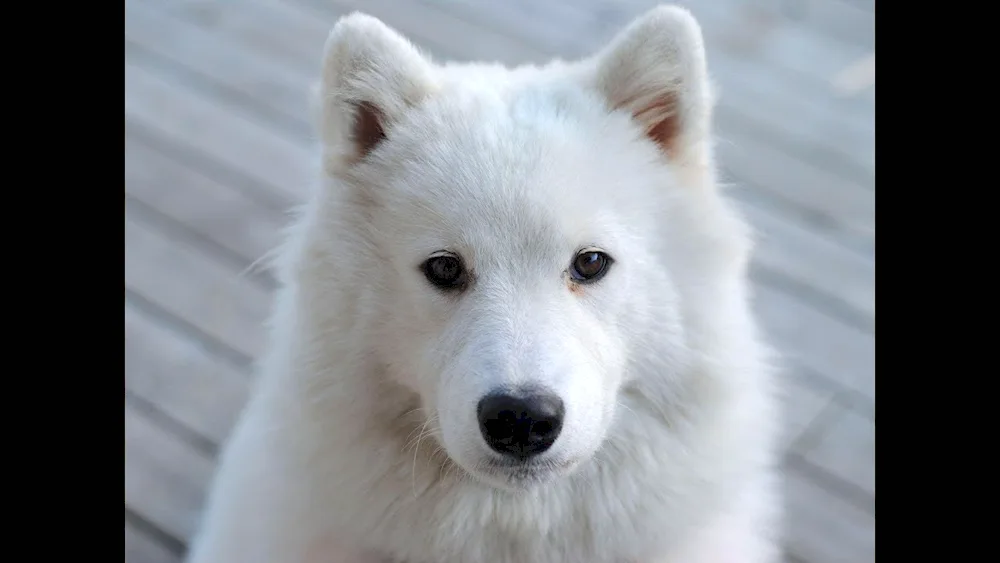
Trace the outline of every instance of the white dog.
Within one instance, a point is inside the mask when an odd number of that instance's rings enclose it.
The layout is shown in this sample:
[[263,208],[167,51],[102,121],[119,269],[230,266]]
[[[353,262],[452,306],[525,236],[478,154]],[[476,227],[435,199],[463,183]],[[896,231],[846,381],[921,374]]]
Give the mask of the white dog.
[[637,19],[604,50],[587,60],[511,69],[483,64],[435,64],[402,37],[373,17],[355,13],[338,21],[325,47],[318,101],[323,179],[292,229],[277,265],[281,282],[256,391],[224,452],[201,530],[191,547],[191,563],[488,563],[764,563],[780,557],[775,381],[751,311],[745,270],[752,242],[748,228],[718,191],[711,147],[711,91],[700,27],[686,10],[664,5]]

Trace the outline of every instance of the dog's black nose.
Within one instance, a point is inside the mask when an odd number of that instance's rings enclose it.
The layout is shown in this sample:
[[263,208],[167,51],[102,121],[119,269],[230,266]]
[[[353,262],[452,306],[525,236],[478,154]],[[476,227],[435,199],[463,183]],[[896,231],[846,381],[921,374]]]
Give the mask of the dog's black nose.
[[503,393],[493,393],[482,398],[478,405],[478,419],[482,435],[491,448],[496,452],[523,460],[543,452],[550,448],[560,433],[564,414],[564,403],[559,397],[549,394],[535,393],[520,395],[514,395]]

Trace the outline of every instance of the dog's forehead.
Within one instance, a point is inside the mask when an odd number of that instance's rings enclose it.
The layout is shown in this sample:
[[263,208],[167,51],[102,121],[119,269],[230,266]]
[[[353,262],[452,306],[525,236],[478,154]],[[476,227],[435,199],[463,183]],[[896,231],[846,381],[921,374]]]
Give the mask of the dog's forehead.
[[540,253],[551,251],[565,252],[565,246],[583,244],[597,231],[614,198],[600,197],[603,191],[616,189],[601,163],[600,126],[586,123],[595,118],[587,113],[587,106],[563,93],[527,88],[517,92],[459,91],[433,101],[407,124],[396,148],[396,173],[391,187],[394,215],[406,217],[401,225],[418,237],[434,238],[469,248]]
[[[586,218],[569,207],[559,210],[551,203],[556,200],[534,173],[524,173],[515,178],[498,171],[481,175],[448,174],[435,182],[428,177],[428,188],[422,194],[412,191],[393,215],[404,220],[398,223],[403,235],[418,247],[420,253],[433,251],[439,248],[457,251],[478,262],[491,259],[501,260],[516,255],[521,257],[549,255],[561,251],[580,229],[578,223],[587,223]],[[489,165],[480,165],[485,171]]]

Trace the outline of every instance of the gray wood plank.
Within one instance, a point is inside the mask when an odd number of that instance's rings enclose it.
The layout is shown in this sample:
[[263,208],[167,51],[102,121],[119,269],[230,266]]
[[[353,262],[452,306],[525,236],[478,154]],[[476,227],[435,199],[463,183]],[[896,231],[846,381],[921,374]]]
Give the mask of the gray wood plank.
[[856,6],[860,9],[868,11],[874,14],[875,10],[875,0],[830,0],[833,1],[837,1]]
[[285,216],[263,207],[238,189],[209,177],[182,161],[167,156],[136,139],[137,135],[131,134],[126,124],[125,165],[125,190],[128,195],[189,228],[194,232],[234,252],[242,262],[256,261],[274,249],[280,241],[279,233],[285,222]]
[[849,308],[859,316],[872,322],[875,316],[875,261],[870,261],[809,230],[779,219],[759,206],[752,203],[745,203],[741,207],[746,217],[755,228],[758,242],[753,259],[756,265],[778,272],[795,282],[809,286],[832,297],[838,301],[835,308]]
[[134,406],[126,402],[125,409],[125,501],[128,506],[166,532],[183,541],[189,539],[197,525],[205,495],[205,488],[213,470],[213,461],[168,431],[158,426]]
[[269,52],[287,63],[306,64],[318,69],[321,51],[317,46],[299,40],[296,33],[288,34],[275,31],[283,29],[316,32],[312,27],[320,25],[328,32],[332,22],[316,22],[313,18],[303,17],[287,10],[274,10],[275,3],[270,0],[134,0],[134,2],[146,4],[166,12],[182,16],[221,36],[235,37],[246,44]]
[[874,517],[819,487],[794,470],[788,470],[785,477],[786,504],[788,512],[786,519],[786,543],[788,552],[795,558],[812,563],[875,563],[875,521]]
[[239,109],[219,103],[172,84],[165,78],[132,63],[126,52],[125,73],[125,112],[126,118],[163,133],[170,137],[180,139],[194,149],[218,160],[231,168],[239,170],[260,180],[291,201],[301,201],[316,178],[309,168],[302,166],[303,149],[312,145],[309,139],[275,135],[271,129],[255,120],[255,116],[239,113]]
[[125,387],[132,394],[155,406],[158,410],[214,444],[222,443],[247,400],[250,387],[248,376],[222,358],[213,355],[207,347],[194,336],[181,334],[159,323],[156,318],[126,301],[125,314]]
[[[730,177],[738,184],[745,181],[758,190],[797,207],[811,216],[806,225],[817,230],[830,223],[834,224],[836,232],[844,232],[851,238],[868,240],[872,246],[875,229],[875,197],[871,191],[849,188],[843,179],[828,171],[816,167],[757,140],[753,134],[745,129],[720,127],[717,134],[718,140],[716,147],[717,156],[726,170],[725,177]],[[875,251],[866,249],[865,255],[873,256]],[[846,238],[834,234],[831,239]]]
[[[309,112],[308,90],[302,88],[287,88],[288,83],[300,84],[306,76],[296,67],[290,67],[268,50],[257,48],[250,54],[244,53],[240,56],[233,56],[236,44],[223,36],[185,22],[143,1],[127,3],[125,10],[125,38],[127,54],[133,58],[141,58],[145,64],[157,64],[162,59],[189,67],[195,72],[222,72],[226,78],[219,82],[252,98],[266,100],[269,109],[290,120],[299,120]],[[308,79],[315,80],[318,75],[318,65]],[[321,50],[317,47],[312,57],[318,57]],[[295,30],[299,28],[290,26],[285,29]]]
[[139,222],[127,207],[125,225],[125,289],[133,291],[194,326],[216,340],[252,359],[264,343],[263,323],[270,309],[270,295],[267,290],[240,276],[238,271],[217,262],[197,248],[178,241],[167,234]]
[[125,563],[180,563],[180,557],[172,553],[147,535],[126,521],[125,526]]
[[[703,20],[707,29],[722,31],[726,29],[725,24],[739,23],[741,19],[755,19],[767,30],[793,29],[808,42],[820,44],[822,57],[836,69],[836,57],[845,57],[844,53],[869,51],[874,49],[874,14],[835,1],[821,0],[800,0],[793,2],[773,0],[674,0],[670,2],[689,7]],[[633,16],[663,2],[659,0],[555,0],[540,3],[527,0],[515,0],[502,4],[491,4],[482,0],[416,0],[425,5],[443,5],[479,22],[488,22],[510,32],[512,36],[530,40],[541,36],[548,47],[559,49],[572,45],[578,33],[602,33],[622,26]],[[823,80],[827,76],[813,63],[802,69],[794,64],[799,58],[778,48],[768,52],[755,53],[763,64],[779,68],[792,69]]]
[[875,17],[872,11],[838,0],[796,0],[792,2],[785,0],[742,0],[755,2],[779,13],[785,18],[793,21],[805,29],[814,31],[847,44],[874,51],[875,47]]
[[[239,0],[238,3],[212,0],[182,0],[178,2],[167,0],[141,0],[164,6],[173,13],[189,17],[196,17],[210,29],[237,35],[255,45],[271,45],[276,37],[267,38],[269,26],[287,25],[291,29],[315,32],[320,27],[324,38],[335,21],[328,12],[325,18],[316,18],[316,13],[287,6],[275,0]],[[444,11],[415,9],[410,1],[391,5],[415,25],[427,30],[447,30],[447,39],[441,39],[445,44],[460,46],[467,57],[493,59],[510,64],[529,62],[537,59],[538,52],[526,46],[513,43],[504,35],[470,26],[462,20]],[[284,44],[279,46],[279,51],[298,61],[317,61],[322,51],[292,36],[280,36]],[[354,9],[369,11],[378,8],[374,4],[382,0],[366,1],[362,7],[338,6],[334,8],[338,15]],[[433,47],[439,44],[432,39],[426,45]]]
[[759,284],[754,287],[755,310],[768,337],[783,356],[783,361],[797,362],[837,384],[856,391],[873,401],[875,393],[875,341],[872,336],[828,317],[780,292]]
[[[265,46],[247,43],[238,34],[199,26],[171,10],[166,10],[156,0],[137,0],[126,7],[126,41],[128,57],[142,66],[156,66],[160,72],[178,76],[189,85],[193,82],[214,85],[213,92],[233,105],[250,105],[270,123],[289,130],[298,138],[313,138],[315,134],[311,121],[307,100],[308,91],[319,77],[319,67],[298,56],[292,64]],[[278,18],[278,22],[291,19],[287,33],[318,56],[329,28],[314,18],[299,14],[292,18]],[[297,20],[305,20],[312,25],[303,25]],[[249,3],[243,6],[253,8],[257,4]],[[209,51],[212,55],[207,56],[201,51]]]
[[782,406],[782,431],[781,446],[782,450],[786,449],[792,445],[810,425],[829,405],[835,393],[829,389],[818,389],[793,371],[782,372],[783,401]]
[[803,451],[799,452],[808,462],[821,467],[873,496],[875,492],[875,424],[873,420],[847,407],[836,404],[834,413],[824,427]]
[[[874,17],[870,14],[860,17],[855,12],[854,23],[861,23],[863,27],[859,31],[869,30],[869,41],[865,43],[853,43],[840,41],[823,33],[817,33],[817,22],[813,19],[813,26],[805,22],[809,10],[818,8],[830,15],[843,16],[845,11],[825,0],[799,2],[803,16],[801,20],[790,16],[793,9],[790,2],[784,2],[785,8],[780,4],[781,0],[714,0],[707,2],[680,0],[682,4],[687,4],[697,15],[699,8],[708,21],[711,30],[721,32],[728,27],[746,25],[756,22],[764,27],[765,35],[751,54],[765,66],[793,71],[820,84],[826,83],[831,75],[853,61],[874,49]],[[656,0],[629,0],[637,6],[643,8],[654,5]],[[782,76],[777,71],[774,76]]]

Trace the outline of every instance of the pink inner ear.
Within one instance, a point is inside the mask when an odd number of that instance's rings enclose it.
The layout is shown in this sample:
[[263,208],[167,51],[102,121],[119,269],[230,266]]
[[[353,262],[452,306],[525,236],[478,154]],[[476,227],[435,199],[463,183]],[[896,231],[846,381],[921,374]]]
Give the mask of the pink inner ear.
[[669,156],[675,152],[677,138],[680,132],[681,123],[676,111],[677,107],[677,99],[675,94],[663,94],[654,98],[633,113],[634,118],[645,127],[647,136],[661,147]]
[[366,102],[361,102],[357,107],[352,134],[352,138],[356,147],[358,159],[365,158],[385,137],[385,132],[382,124],[383,120],[382,112],[373,104]]

